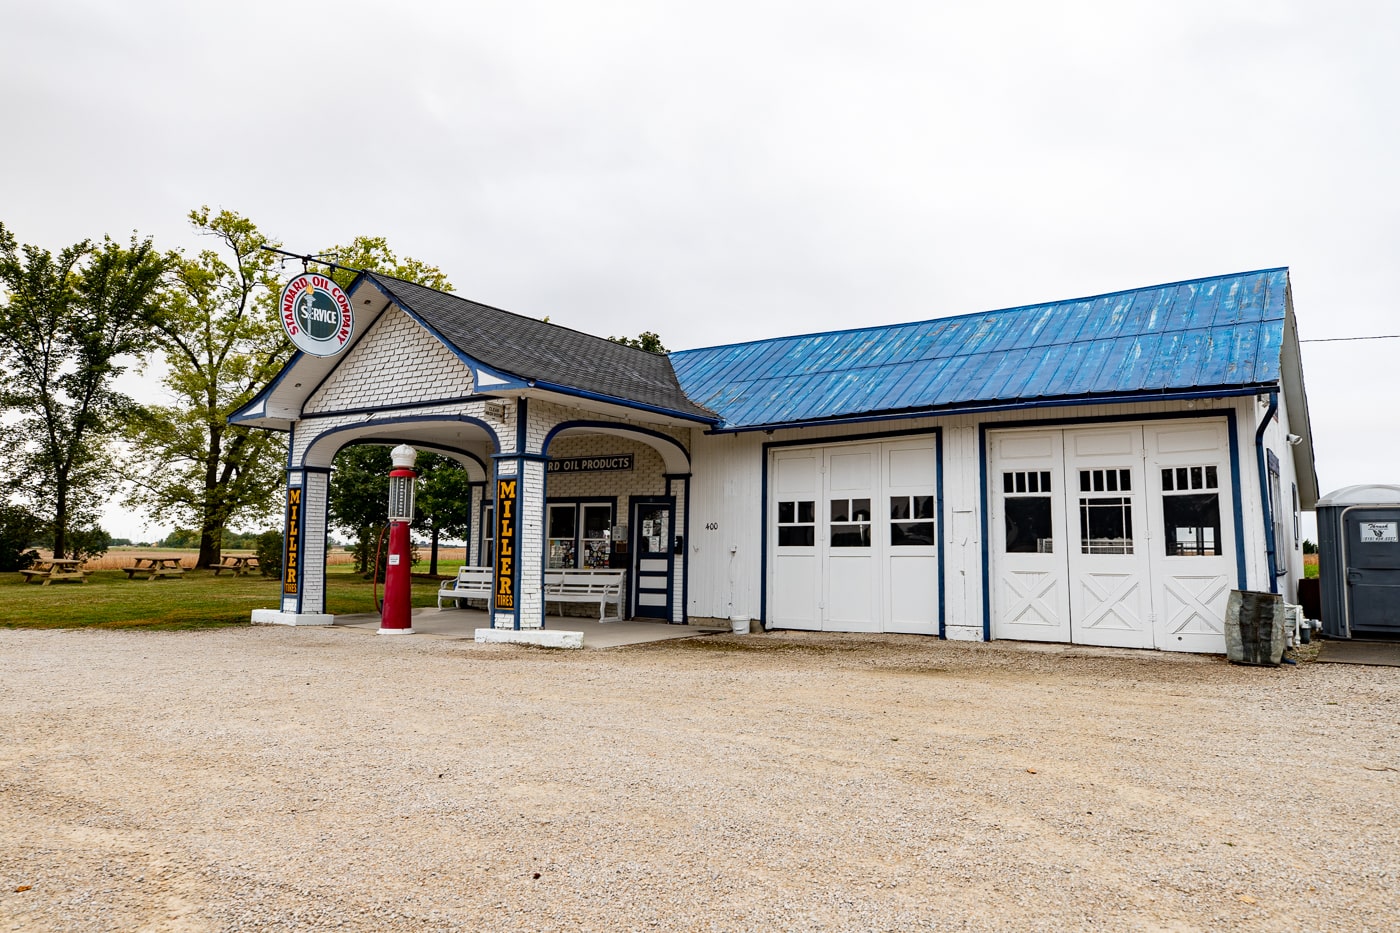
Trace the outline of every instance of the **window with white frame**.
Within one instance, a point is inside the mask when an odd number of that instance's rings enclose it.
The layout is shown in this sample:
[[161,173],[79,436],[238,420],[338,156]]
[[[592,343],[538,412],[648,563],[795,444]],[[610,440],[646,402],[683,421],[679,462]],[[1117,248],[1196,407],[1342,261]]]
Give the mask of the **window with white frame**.
[[546,526],[547,530],[547,566],[551,569],[568,569],[577,568],[592,569],[608,567],[610,563],[613,508],[611,503],[579,501],[556,501],[547,504]]

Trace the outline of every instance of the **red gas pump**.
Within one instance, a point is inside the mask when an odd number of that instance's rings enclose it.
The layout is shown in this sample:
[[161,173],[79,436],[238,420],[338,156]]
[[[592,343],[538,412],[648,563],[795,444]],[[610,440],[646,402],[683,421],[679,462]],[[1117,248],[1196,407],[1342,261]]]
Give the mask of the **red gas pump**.
[[416,449],[408,445],[401,445],[392,451],[391,456],[394,468],[389,477],[389,550],[385,579],[385,590],[379,634],[412,634],[411,607],[411,547],[409,529],[414,513],[416,472],[413,468],[417,453]]

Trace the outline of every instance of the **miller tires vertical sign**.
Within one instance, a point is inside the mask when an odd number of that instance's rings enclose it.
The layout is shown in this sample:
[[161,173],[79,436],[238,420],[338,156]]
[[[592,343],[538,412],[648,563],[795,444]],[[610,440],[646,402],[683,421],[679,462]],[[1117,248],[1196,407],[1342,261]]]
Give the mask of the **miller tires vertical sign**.
[[496,493],[496,560],[494,609],[512,611],[517,608],[516,588],[518,520],[517,503],[518,478],[498,478]]
[[301,523],[301,504],[303,489],[299,487],[289,487],[287,493],[285,549],[283,567],[283,595],[297,596],[299,587],[299,570]]

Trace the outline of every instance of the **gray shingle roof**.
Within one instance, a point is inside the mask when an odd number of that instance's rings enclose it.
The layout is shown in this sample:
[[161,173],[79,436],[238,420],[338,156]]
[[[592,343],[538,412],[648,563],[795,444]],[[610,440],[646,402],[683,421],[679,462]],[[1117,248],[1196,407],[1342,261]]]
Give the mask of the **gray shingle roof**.
[[497,371],[524,380],[639,404],[707,421],[718,420],[711,411],[691,401],[684,393],[666,355],[652,353],[376,273],[364,273],[462,353]]

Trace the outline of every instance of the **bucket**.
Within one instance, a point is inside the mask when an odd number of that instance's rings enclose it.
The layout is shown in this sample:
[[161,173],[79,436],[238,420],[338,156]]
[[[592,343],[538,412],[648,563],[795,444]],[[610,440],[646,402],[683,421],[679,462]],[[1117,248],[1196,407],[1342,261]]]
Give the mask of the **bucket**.
[[750,630],[750,619],[746,616],[731,616],[730,621],[732,633],[737,634],[748,634]]

